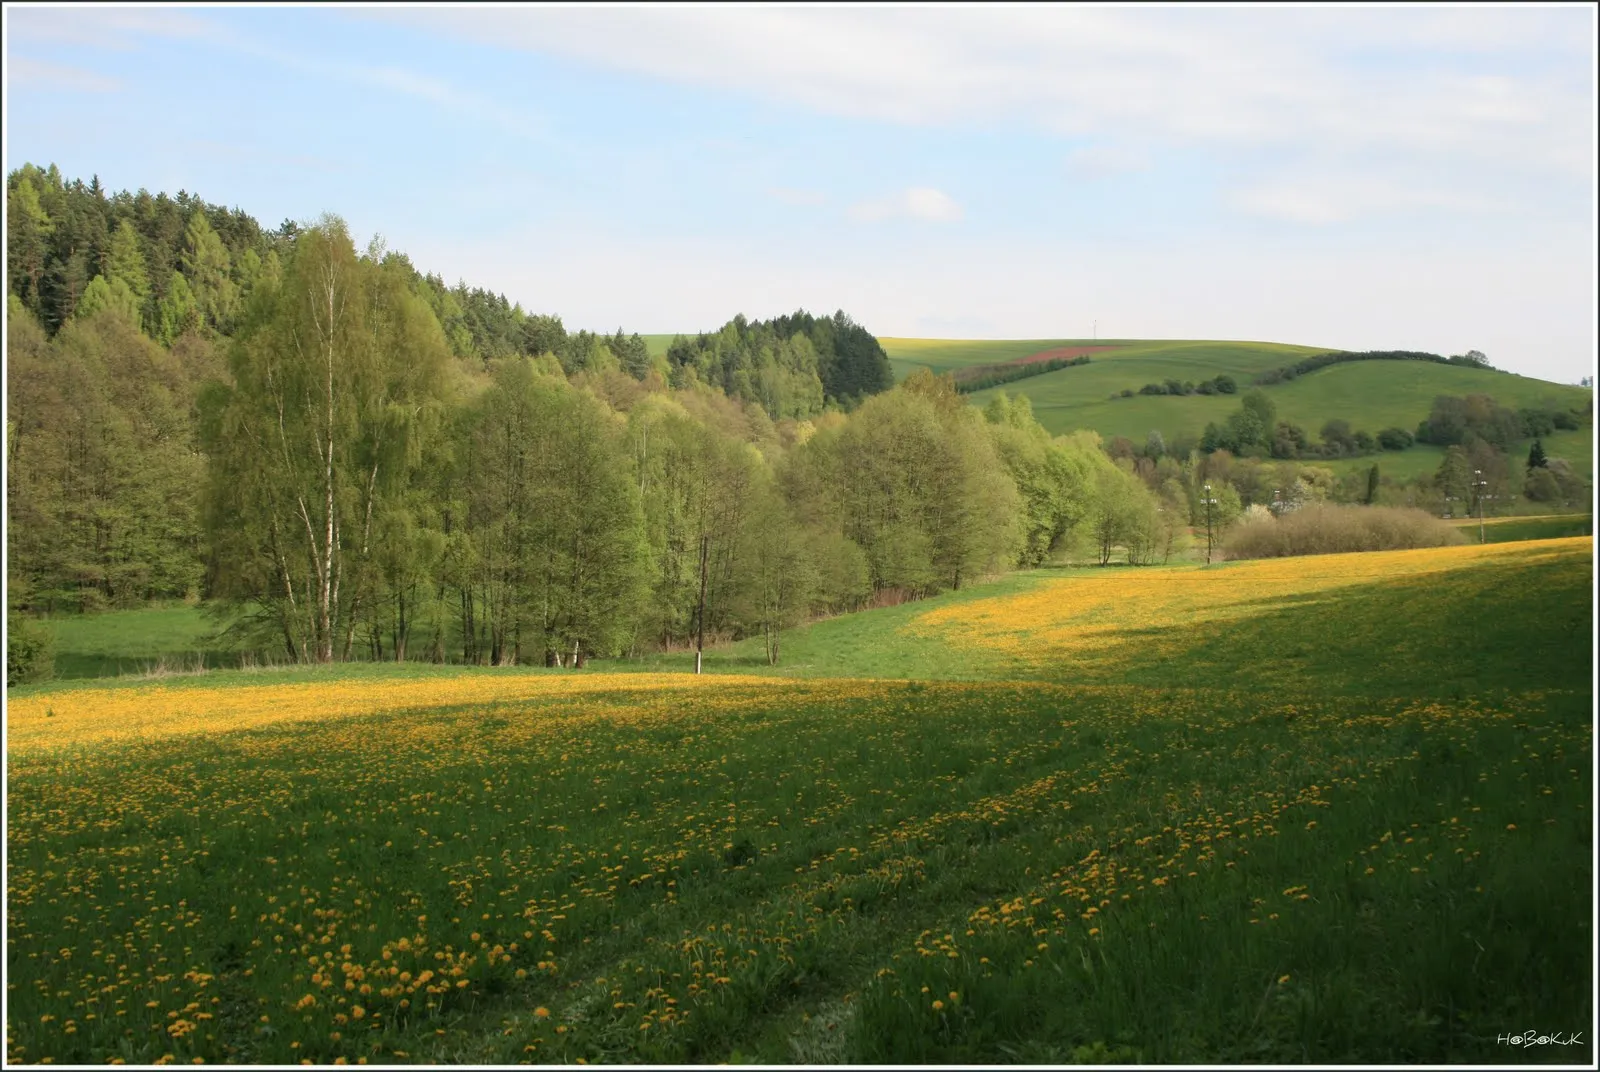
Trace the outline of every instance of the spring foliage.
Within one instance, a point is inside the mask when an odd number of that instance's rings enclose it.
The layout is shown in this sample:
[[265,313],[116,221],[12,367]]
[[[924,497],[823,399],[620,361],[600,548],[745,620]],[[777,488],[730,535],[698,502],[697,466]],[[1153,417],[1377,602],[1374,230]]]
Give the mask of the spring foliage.
[[[177,202],[117,196],[104,208],[106,263],[70,305],[55,303],[48,269],[35,285],[25,247],[14,258],[10,304],[12,607],[45,612],[137,605],[153,599],[205,598],[231,621],[232,639],[245,649],[295,661],[370,659],[581,665],[591,657],[759,633],[777,663],[780,631],[809,616],[932,594],[1077,547],[1093,522],[1100,548],[1128,545],[1130,561],[1150,560],[1154,500],[1135,477],[1117,469],[1092,435],[1052,440],[1022,402],[998,397],[985,412],[967,405],[950,380],[923,373],[895,391],[879,344],[845,314],[734,321],[652,358],[637,335],[593,336],[427,277],[378,241],[360,252],[337,217],[267,233],[186,195]],[[17,219],[47,238],[64,204],[93,215],[102,195],[24,169],[11,182]],[[171,244],[152,243],[141,223],[145,210],[171,232]]]

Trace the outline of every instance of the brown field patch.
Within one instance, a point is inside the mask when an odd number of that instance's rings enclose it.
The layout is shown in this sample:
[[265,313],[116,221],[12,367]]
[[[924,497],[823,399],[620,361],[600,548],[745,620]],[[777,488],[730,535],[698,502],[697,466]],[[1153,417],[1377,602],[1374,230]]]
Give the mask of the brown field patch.
[[1052,348],[1012,360],[1005,364],[1022,365],[1047,361],[1060,358],[1070,358],[1089,355],[1119,348],[1115,345],[1090,345]]

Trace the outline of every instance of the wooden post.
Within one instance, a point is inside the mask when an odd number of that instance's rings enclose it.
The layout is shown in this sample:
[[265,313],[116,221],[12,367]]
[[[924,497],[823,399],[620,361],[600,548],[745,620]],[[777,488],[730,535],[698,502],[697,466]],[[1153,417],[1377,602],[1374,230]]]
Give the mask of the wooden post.
[[708,543],[708,535],[702,535],[701,546],[700,567],[701,577],[699,607],[697,619],[697,642],[695,666],[695,674],[701,674],[703,645],[705,602],[707,581]]

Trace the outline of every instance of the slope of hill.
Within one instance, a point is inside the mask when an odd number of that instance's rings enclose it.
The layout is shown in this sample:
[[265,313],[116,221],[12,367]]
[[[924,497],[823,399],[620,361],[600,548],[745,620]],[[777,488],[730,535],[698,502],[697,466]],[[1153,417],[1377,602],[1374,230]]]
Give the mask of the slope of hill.
[[922,366],[941,374],[961,367],[1016,361],[1046,350],[1068,347],[1105,347],[1092,355],[1092,365],[1033,378],[1029,393],[1033,394],[1038,385],[1051,378],[1062,399],[1101,399],[1128,386],[1136,390],[1145,383],[1171,378],[1195,380],[1226,373],[1244,381],[1258,373],[1290,363],[1307,356],[1328,352],[1328,348],[1257,342],[1092,339],[1020,340],[944,340],[879,338],[900,380]]
[[[922,367],[941,374],[966,366],[1014,361],[1054,347],[1098,345],[1112,348],[1093,354],[1090,364],[1015,381],[999,389],[1027,396],[1040,423],[1057,434],[1087,427],[1107,438],[1121,435],[1142,443],[1153,428],[1170,440],[1183,436],[1199,437],[1208,421],[1222,422],[1238,405],[1238,396],[1212,395],[1111,397],[1121,392],[1172,379],[1198,382],[1224,373],[1235,378],[1242,392],[1256,375],[1329,350],[1325,348],[1254,342],[1156,340],[945,340],[881,338],[899,379]],[[1502,372],[1417,361],[1366,361],[1333,365],[1263,389],[1276,405],[1280,418],[1299,425],[1315,436],[1324,422],[1339,418],[1371,433],[1392,425],[1413,431],[1438,395],[1489,394],[1508,408],[1553,404],[1564,408],[1582,405],[1591,393],[1585,389]],[[1591,467],[1587,450],[1577,449],[1590,438],[1588,430],[1563,436],[1567,458],[1586,473]],[[972,402],[982,405],[996,389],[973,393]],[[1439,452],[1423,449],[1437,466]]]
[[[1383,476],[1399,481],[1407,481],[1423,474],[1436,472],[1445,457],[1445,448],[1428,444],[1416,444],[1407,450],[1334,459],[1314,459],[1313,464],[1329,468],[1339,475],[1354,471],[1364,471],[1376,462]],[[1542,439],[1548,457],[1566,460],[1574,471],[1592,478],[1594,437],[1592,429],[1585,428],[1574,431],[1559,431]],[[1524,440],[1509,457],[1516,464],[1521,465],[1532,442]]]

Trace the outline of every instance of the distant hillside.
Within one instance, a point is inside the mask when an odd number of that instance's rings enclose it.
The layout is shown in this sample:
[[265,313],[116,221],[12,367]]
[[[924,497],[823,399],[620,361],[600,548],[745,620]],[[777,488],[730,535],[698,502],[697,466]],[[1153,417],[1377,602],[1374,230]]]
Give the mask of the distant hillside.
[[[1224,374],[1236,378],[1239,392],[1249,389],[1255,376],[1331,349],[1259,342],[1049,339],[1025,340],[948,340],[880,338],[899,379],[924,366],[939,374],[970,366],[1020,361],[1041,352],[1064,347],[1109,347],[1092,354],[1090,364],[1015,381],[999,389],[1027,396],[1040,423],[1055,434],[1088,428],[1108,439],[1122,435],[1142,445],[1151,430],[1160,430],[1168,442],[1201,434],[1208,421],[1222,422],[1238,405],[1238,395],[1138,395],[1143,385],[1170,380],[1198,382]],[[1372,433],[1389,426],[1415,430],[1437,396],[1483,393],[1512,408],[1550,404],[1562,407],[1582,406],[1592,391],[1492,370],[1415,361],[1364,361],[1330,366],[1263,389],[1275,404],[1280,418],[1305,427],[1313,436],[1327,420],[1342,419]],[[1563,455],[1585,474],[1593,468],[1587,447],[1590,430],[1556,436]],[[1435,468],[1443,450],[1423,445],[1385,457],[1410,469]],[[982,405],[995,391],[972,393],[970,401]],[[1343,467],[1372,462],[1356,458],[1334,463]],[[1132,397],[1114,397],[1126,389],[1136,392]]]

